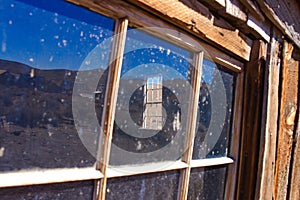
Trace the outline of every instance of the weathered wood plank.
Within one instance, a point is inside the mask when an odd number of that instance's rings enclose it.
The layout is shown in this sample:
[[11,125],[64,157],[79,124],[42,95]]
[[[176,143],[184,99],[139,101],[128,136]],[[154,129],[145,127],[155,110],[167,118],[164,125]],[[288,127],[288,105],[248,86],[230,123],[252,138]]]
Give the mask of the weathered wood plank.
[[270,42],[270,25],[265,22],[263,22],[253,16],[254,15],[248,14],[247,23],[246,21],[246,26],[250,29],[250,33],[256,37],[256,38],[263,39],[267,42]]
[[275,188],[274,195],[275,199],[282,200],[287,199],[289,179],[291,156],[293,143],[294,125],[295,116],[297,109],[298,88],[299,70],[299,66],[297,62],[291,58],[293,50],[293,45],[285,41],[283,47],[282,81],[280,109],[279,127],[278,136],[277,155],[275,177],[274,190]]
[[289,200],[293,200],[298,199],[300,198],[300,115],[299,117],[300,104],[298,100],[298,121],[296,133],[295,137],[295,141],[296,143],[293,155],[292,174],[291,178],[290,187],[290,195]]
[[[296,131],[294,135],[294,140],[293,159],[293,163],[292,163],[290,184],[289,199],[290,200],[300,199],[300,101],[299,97],[300,93],[300,85],[298,85],[298,109],[297,113],[296,120],[298,119],[298,122],[295,127],[296,127]],[[292,57],[298,64],[298,71],[300,67],[300,51],[298,48],[298,51],[294,51]],[[297,78],[300,79],[300,77]]]
[[186,162],[189,166],[185,169],[182,170],[180,175],[179,192],[178,199],[181,200],[187,200],[189,181],[191,168],[190,164],[192,159],[192,154],[193,150],[196,126],[197,113],[198,107],[198,98],[200,93],[201,79],[202,71],[203,53],[200,53],[195,55],[194,60],[194,66],[196,66],[196,68],[194,68],[193,73],[192,88],[194,89],[194,93],[193,91],[190,97],[191,101],[189,109],[190,113],[189,114],[188,125],[187,130],[186,149],[183,155],[182,160],[182,161]]
[[[128,17],[130,25],[137,27],[154,27],[169,28],[173,30],[181,30],[189,31],[196,38],[200,38],[208,41],[213,42],[214,46],[219,49],[231,52],[232,55],[237,54],[235,55],[242,59],[239,59],[244,61],[249,59],[251,44],[252,46],[252,40],[240,33],[233,27],[229,24],[223,20],[218,20],[215,18],[211,19],[211,21],[204,16],[201,17],[206,19],[205,21],[197,20],[200,21],[204,30],[207,29],[207,25],[210,24],[210,26],[220,27],[220,28],[212,30],[213,34],[217,36],[220,40],[218,44],[213,41],[213,36],[210,36],[208,40],[201,32],[193,27],[194,22],[189,21],[188,25],[186,23],[176,19],[171,19],[158,14],[156,10],[152,10],[151,12],[147,12],[138,7],[129,4],[123,1],[117,0],[103,0],[99,1],[81,0],[67,0],[73,3],[86,7],[91,10],[116,19],[124,17]],[[230,46],[223,46],[221,39],[225,41],[224,45],[229,44]],[[172,20],[172,24],[165,21],[167,19]],[[178,8],[174,8],[179,12],[181,10]],[[197,15],[202,15],[195,11],[192,13],[197,13]],[[238,49],[232,50],[236,45]],[[139,6],[137,1],[135,5]],[[161,16],[159,17],[155,16],[154,14]],[[200,9],[200,6],[196,9]]]
[[258,170],[257,186],[255,199],[259,199],[263,200],[268,199],[272,199],[273,192],[273,188],[275,169],[276,150],[277,134],[278,115],[279,107],[279,101],[278,97],[279,93],[279,87],[281,59],[281,46],[279,42],[273,37],[270,44],[268,51],[267,63],[266,63],[264,96],[263,99],[264,104],[263,108],[262,131],[260,144],[260,158]]
[[104,177],[97,182],[95,188],[100,190],[95,192],[96,200],[105,200],[107,179],[107,167],[109,164],[110,151],[112,138],[114,121],[115,117],[115,113],[117,98],[121,70],[125,45],[126,35],[128,24],[128,19],[124,18],[117,21],[115,27],[115,33],[117,34],[114,38],[114,44],[111,53],[110,57],[109,74],[109,79],[108,84],[109,86],[106,91],[106,100],[105,104],[103,120],[102,124],[103,128],[103,134],[101,134],[99,145],[99,150],[100,154],[99,156],[99,160],[97,164],[97,168],[103,173]]
[[225,21],[221,19],[216,18],[212,15],[208,18],[200,13],[190,8],[186,5],[180,1],[168,0],[161,1],[159,0],[127,0],[132,3],[178,26],[203,39],[213,43],[217,45],[221,48],[225,49],[233,53],[241,58],[245,60],[249,60],[250,53],[251,47],[251,40],[244,35]]
[[[283,13],[279,16],[274,12],[274,6],[273,8],[268,5],[264,0],[256,0],[260,7],[263,12],[272,23],[290,39],[292,40],[295,45],[299,48],[300,48],[300,37],[299,32],[295,31],[295,28],[297,28],[300,26],[295,26],[295,23],[299,23],[299,17],[293,20],[292,24],[288,24],[288,22],[281,20],[285,18],[284,15],[289,15],[289,13],[297,14],[297,10],[296,12],[297,8],[299,14],[299,4],[298,6],[296,2],[294,6],[293,6],[296,10],[293,12],[287,11]],[[278,3],[278,1],[275,2]]]
[[235,18],[236,22],[236,23],[240,23],[248,21],[247,20],[247,14],[240,8],[242,7],[239,2],[240,1],[234,0],[226,0],[225,13]]
[[249,0],[239,0],[249,11],[251,14],[252,15],[256,17],[256,18],[262,22],[265,22],[265,18],[259,8],[253,1]]
[[250,61],[246,64],[245,69],[244,99],[243,112],[242,128],[240,165],[238,182],[237,184],[238,188],[237,199],[250,200],[254,199],[256,180],[256,175],[258,163],[258,155],[259,143],[261,131],[262,100],[263,94],[263,79],[265,63],[266,51],[266,44],[263,42],[258,40],[254,41],[251,53]]

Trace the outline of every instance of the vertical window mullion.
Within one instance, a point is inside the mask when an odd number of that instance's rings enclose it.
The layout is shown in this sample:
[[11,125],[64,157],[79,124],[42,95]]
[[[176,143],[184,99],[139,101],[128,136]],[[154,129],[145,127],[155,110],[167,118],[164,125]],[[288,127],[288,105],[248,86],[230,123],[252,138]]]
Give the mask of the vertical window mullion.
[[181,171],[179,189],[179,194],[178,198],[179,200],[183,200],[187,199],[188,188],[189,182],[190,173],[191,169],[190,162],[192,158],[192,154],[194,141],[195,130],[196,126],[198,105],[198,100],[200,91],[201,81],[202,70],[203,56],[203,52],[199,52],[194,54],[194,65],[192,79],[191,83],[193,92],[191,94],[191,100],[189,109],[187,133],[186,146],[186,150],[184,153],[182,160],[188,164],[188,167],[184,169]]
[[111,52],[109,66],[109,70],[108,87],[106,93],[106,97],[103,120],[102,121],[102,134],[100,135],[98,151],[98,158],[97,169],[103,173],[104,177],[101,179],[96,181],[94,195],[94,199],[100,200],[104,200],[106,191],[107,175],[107,167],[109,163],[110,152],[112,136],[114,120],[116,118],[114,117],[117,99],[119,83],[124,51],[125,47],[126,34],[128,25],[128,19],[125,18],[116,20],[115,29],[115,34]]

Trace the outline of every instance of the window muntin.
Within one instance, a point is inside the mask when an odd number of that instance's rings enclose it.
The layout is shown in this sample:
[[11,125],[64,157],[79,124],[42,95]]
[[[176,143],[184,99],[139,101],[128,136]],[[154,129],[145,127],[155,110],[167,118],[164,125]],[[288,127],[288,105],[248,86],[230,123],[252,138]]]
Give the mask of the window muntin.
[[[190,81],[192,77],[191,69],[193,53],[175,45],[138,30],[131,29],[127,33],[123,62],[121,73],[115,120],[110,159],[110,165],[142,164],[152,162],[169,161],[171,160],[176,161],[183,155],[188,121],[186,117],[182,117],[182,113],[187,116],[191,93],[191,86]],[[163,147],[167,147],[165,151],[159,152]]]
[[[61,1],[52,2],[46,1],[20,1],[10,0],[1,2],[0,13],[0,29],[4,37],[0,52],[0,86],[1,90],[0,99],[1,113],[0,144],[3,154],[0,158],[0,171],[4,172],[25,169],[65,168],[94,166],[96,160],[86,149],[81,142],[74,124],[74,120],[72,112],[72,91],[75,78],[82,65],[90,65],[90,69],[80,72],[90,74],[97,70],[106,70],[108,62],[109,49],[99,56],[97,62],[89,62],[85,59],[93,49],[107,38],[112,36],[115,21],[74,5]],[[83,94],[75,99],[82,101],[82,105],[88,103],[93,94]],[[105,94],[107,72],[98,84],[102,87],[102,94]],[[104,95],[98,97],[98,107],[103,107]],[[99,132],[95,132],[90,135],[97,140]],[[99,109],[99,115],[101,115],[101,109]]]
[[[173,166],[170,165],[170,167],[162,169],[162,171],[172,170],[176,169],[180,169],[180,171],[185,170],[187,170],[189,165],[197,168],[193,168],[196,169],[200,166],[201,167],[205,166],[214,165],[233,163],[233,160],[228,158],[224,159],[224,157],[220,157],[222,158],[201,159],[193,160],[192,161],[193,165],[185,163],[186,161],[187,160],[179,162],[180,164],[180,166],[176,164]],[[125,174],[120,173],[118,176],[124,176],[131,175],[130,173],[123,175]],[[145,171],[136,170],[138,171],[136,172],[135,173],[135,174],[144,173]],[[235,69],[235,72],[236,70],[240,72],[241,68],[236,68],[233,66]],[[116,175],[117,174],[113,174],[110,176],[107,177],[116,177]],[[148,169],[147,173],[152,171]],[[126,51],[129,52],[130,52],[131,49],[130,49]],[[145,40],[145,38],[140,38],[142,41],[142,39]],[[201,164],[198,163],[198,161],[201,161]],[[101,116],[98,116],[99,120]],[[102,107],[101,103],[100,106],[101,107]],[[242,81],[238,82],[241,83],[241,82]],[[215,51],[214,54],[216,53]],[[236,116],[235,119],[237,118]],[[132,165],[135,166],[137,165]],[[189,44],[188,46],[190,46]],[[237,63],[239,63],[238,61]],[[230,69],[232,69],[231,67]],[[235,141],[237,141],[236,139]],[[151,164],[153,164],[152,162]],[[155,162],[154,164],[156,164]],[[202,168],[198,168],[200,169]],[[230,174],[232,174],[231,172]],[[180,52],[179,53],[180,55]],[[227,64],[228,66],[228,63]],[[196,162],[193,162],[194,161]]]

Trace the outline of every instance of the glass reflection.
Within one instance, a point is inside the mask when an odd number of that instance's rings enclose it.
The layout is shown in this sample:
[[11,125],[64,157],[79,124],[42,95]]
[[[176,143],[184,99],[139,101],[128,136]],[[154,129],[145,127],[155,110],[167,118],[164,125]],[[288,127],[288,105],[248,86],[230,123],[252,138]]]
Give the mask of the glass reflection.
[[169,172],[153,173],[149,174],[118,178],[108,179],[107,185],[106,200],[125,199],[129,199],[133,200],[146,199],[152,200],[161,199],[166,199],[170,200],[173,199],[177,199],[178,190],[179,184],[179,171],[167,171]]
[[233,99],[235,83],[235,75],[229,72],[225,69],[208,60],[204,60],[202,71],[202,77],[198,107],[197,126],[193,151],[193,159],[198,159],[218,157],[227,156],[228,154],[231,127],[231,123],[233,104]]
[[201,199],[206,200],[222,200],[224,199],[225,187],[226,177],[227,167],[222,166],[220,167],[211,167],[199,168],[195,168],[191,170],[189,186],[188,197],[189,200]]
[[[51,1],[42,0],[38,1],[30,0],[0,0],[0,33],[1,37],[0,64],[0,171],[11,171],[23,169],[41,168],[76,167],[92,166],[96,161],[82,144],[75,128],[72,110],[72,95],[74,82],[81,65],[89,53],[100,43],[112,35],[114,23],[112,20],[71,4],[59,0]],[[90,69],[81,73],[92,74],[97,70],[104,71],[107,67],[107,59],[109,51],[99,55],[98,64],[92,63],[83,63],[86,65],[90,65]],[[106,86],[105,72],[99,83],[99,91],[105,90]],[[82,101],[83,106],[89,101],[89,97],[83,94],[78,99]],[[104,96],[98,95],[99,100],[96,106],[102,107]],[[96,138],[99,132],[91,133],[91,138]]]
[[116,108],[116,114],[114,126],[110,164],[115,165],[144,163],[179,159],[184,151],[184,142],[186,134],[187,114],[191,89],[190,86],[192,53],[170,43],[145,33],[140,30],[130,29],[127,34],[120,84]]
[[94,181],[83,181],[79,182],[73,182],[63,183],[51,184],[32,186],[15,187],[9,188],[1,188],[0,191],[1,200],[20,200],[18,199],[27,200],[47,199],[64,200],[70,199],[83,200],[92,200],[93,196]]

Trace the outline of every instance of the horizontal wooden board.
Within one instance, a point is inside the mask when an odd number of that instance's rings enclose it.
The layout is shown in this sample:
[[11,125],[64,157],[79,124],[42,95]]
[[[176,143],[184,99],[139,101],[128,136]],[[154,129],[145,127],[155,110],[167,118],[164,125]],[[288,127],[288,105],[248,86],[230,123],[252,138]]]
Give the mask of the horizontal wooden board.
[[162,1],[156,0],[140,0],[134,1],[128,0],[132,3],[150,12],[155,14],[161,18],[181,27],[186,30],[210,42],[217,44],[220,48],[224,48],[228,50],[243,59],[248,61],[249,59],[252,41],[240,32],[225,21],[221,19],[215,18],[212,14],[208,17],[193,9],[192,9],[183,3],[179,1],[167,0]]

